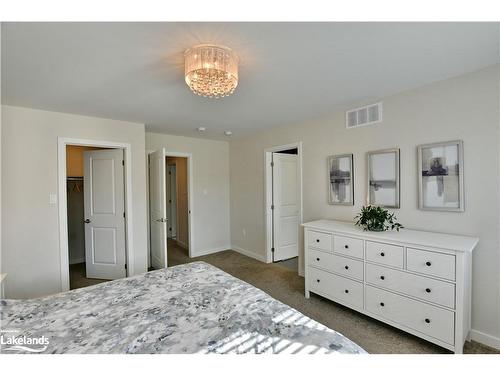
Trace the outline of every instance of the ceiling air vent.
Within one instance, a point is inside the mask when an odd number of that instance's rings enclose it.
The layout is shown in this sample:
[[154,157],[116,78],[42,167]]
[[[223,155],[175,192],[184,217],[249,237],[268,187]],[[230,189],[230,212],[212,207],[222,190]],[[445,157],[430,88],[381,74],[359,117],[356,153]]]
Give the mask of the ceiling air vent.
[[371,125],[382,121],[382,102],[378,103],[372,104],[366,106],[346,111],[346,128],[353,128],[362,126]]

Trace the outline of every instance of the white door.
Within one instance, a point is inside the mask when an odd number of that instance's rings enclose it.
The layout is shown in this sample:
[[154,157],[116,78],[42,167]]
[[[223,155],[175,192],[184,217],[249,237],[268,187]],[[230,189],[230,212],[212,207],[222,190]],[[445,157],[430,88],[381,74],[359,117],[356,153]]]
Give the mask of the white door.
[[126,255],[124,195],[124,181],[123,150],[119,149],[84,151],[84,200],[85,222],[85,244],[86,278],[113,279],[126,277]]
[[273,245],[274,249],[273,256],[273,261],[280,261],[298,256],[299,206],[299,186],[298,163],[298,155],[288,154],[273,153],[273,220]]
[[165,150],[162,149],[149,154],[149,177],[150,199],[150,238],[151,264],[153,268],[158,269],[167,267],[167,226],[166,203],[166,159]]
[[168,165],[167,168],[168,175],[167,176],[167,207],[168,229],[168,237],[176,239],[176,232],[177,210],[177,197],[176,192],[177,188],[176,173],[176,165]]

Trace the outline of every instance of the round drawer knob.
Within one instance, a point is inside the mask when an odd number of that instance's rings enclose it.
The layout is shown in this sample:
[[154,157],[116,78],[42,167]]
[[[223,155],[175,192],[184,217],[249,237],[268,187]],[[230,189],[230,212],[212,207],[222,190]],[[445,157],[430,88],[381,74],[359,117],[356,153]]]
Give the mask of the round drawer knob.
[[346,289],[345,292],[347,295],[349,292],[349,290]]
[[379,254],[383,257],[386,255],[384,254],[386,253],[382,252]]
[[383,276],[380,276],[381,281],[382,280],[385,280],[385,276],[381,275]]
[[316,242],[319,243],[321,241],[318,239],[316,239]]
[[320,279],[315,280],[319,283],[320,283]]
[[430,288],[426,288],[425,290],[427,293],[431,293],[431,289]]
[[425,264],[427,265],[425,266],[431,266],[431,262],[429,261],[428,260]]
[[426,323],[430,323],[430,319],[426,318],[425,321]]
[[386,305],[382,302],[381,301],[380,306],[384,307],[382,306],[384,306]]
[[347,245],[345,245],[344,248],[347,249],[350,247]]
[[318,258],[316,258],[317,261],[321,261],[320,260],[319,256]]
[[349,266],[347,265],[344,267],[347,271],[349,268]]

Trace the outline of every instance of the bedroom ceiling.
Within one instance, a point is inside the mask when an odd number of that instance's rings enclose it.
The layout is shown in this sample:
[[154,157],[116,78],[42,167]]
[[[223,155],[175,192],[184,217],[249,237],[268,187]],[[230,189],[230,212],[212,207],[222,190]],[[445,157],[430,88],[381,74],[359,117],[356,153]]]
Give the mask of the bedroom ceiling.
[[[499,63],[499,25],[491,23],[83,23],[3,23],[2,28],[2,103],[6,104],[145,123],[149,131],[225,140],[224,130],[232,130],[234,137],[244,136],[265,129],[299,123],[399,92]],[[231,46],[240,57],[239,84],[234,94],[221,100],[195,96],[184,83],[183,50],[200,43],[213,43]],[[208,130],[202,133],[195,131],[200,125]]]

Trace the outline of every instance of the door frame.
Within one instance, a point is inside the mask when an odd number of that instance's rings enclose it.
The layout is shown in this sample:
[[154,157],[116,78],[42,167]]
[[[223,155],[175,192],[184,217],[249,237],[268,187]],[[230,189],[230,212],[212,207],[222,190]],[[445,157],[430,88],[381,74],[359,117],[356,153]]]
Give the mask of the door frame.
[[[177,188],[177,179],[175,176],[175,189],[176,193],[175,195],[175,199],[172,199],[172,184],[171,171],[176,169],[176,165],[168,165],[166,170],[167,176],[167,182],[166,186],[167,194],[167,198],[171,198],[166,200],[167,206],[167,216],[169,221],[167,231],[167,239],[168,237],[168,232],[170,232],[170,235],[173,235],[173,230],[168,229],[174,227],[173,223],[175,223],[175,229],[177,229]],[[175,206],[175,215],[173,215],[172,212],[173,207],[171,206]],[[170,199],[173,202],[169,202]],[[173,218],[175,216],[175,221]],[[177,231],[174,232],[177,234]],[[174,237],[169,237],[172,238]]]
[[124,206],[126,214],[125,227],[125,253],[127,268],[126,273],[127,277],[134,274],[133,224],[132,201],[132,171],[131,144],[107,141],[86,139],[58,137],[57,159],[58,181],[58,200],[60,267],[60,273],[61,291],[67,291],[70,289],[69,274],[69,255],[68,244],[66,180],[67,176],[66,165],[66,146],[70,145],[79,146],[87,146],[100,147],[114,149],[123,149],[124,154],[125,168],[124,172],[125,198]]
[[[298,152],[299,184],[299,243],[300,241],[300,226],[303,222],[303,189],[302,156],[302,141],[298,141],[293,143],[271,147],[264,150],[264,189],[265,197],[264,201],[265,223],[265,238],[266,244],[265,248],[266,252],[266,263],[272,263],[273,259],[272,254],[272,212],[271,208],[272,200],[272,171],[271,164],[273,151],[274,152],[282,151],[290,149],[297,148]],[[300,250],[300,242],[299,245],[299,258],[301,257]]]
[[[193,201],[193,158],[192,153],[188,153],[180,152],[168,151],[165,147],[165,157],[183,157],[187,158],[187,173],[188,195],[188,252],[189,258],[193,257],[194,242],[193,241],[194,236],[193,215],[192,216],[194,206]],[[150,262],[151,251],[150,242],[151,228],[150,230],[149,219],[148,221],[148,262]],[[149,200],[149,177],[147,183],[148,205],[147,203],[148,214],[149,218],[150,205]],[[156,150],[147,150],[147,155],[148,155]],[[147,157],[148,168],[149,166],[149,157]],[[168,246],[167,248],[167,255],[168,253]],[[166,158],[165,161],[166,164]]]
[[[193,208],[193,172],[192,153],[174,152],[166,150],[165,155],[167,157],[180,157],[187,158],[187,174],[188,196],[188,242],[188,254],[191,259],[193,256],[193,251],[194,246],[193,239],[193,214],[192,216]],[[166,164],[166,158],[165,161]]]

